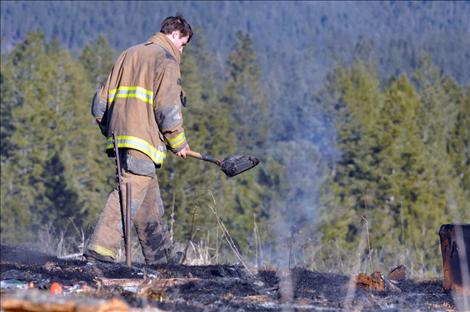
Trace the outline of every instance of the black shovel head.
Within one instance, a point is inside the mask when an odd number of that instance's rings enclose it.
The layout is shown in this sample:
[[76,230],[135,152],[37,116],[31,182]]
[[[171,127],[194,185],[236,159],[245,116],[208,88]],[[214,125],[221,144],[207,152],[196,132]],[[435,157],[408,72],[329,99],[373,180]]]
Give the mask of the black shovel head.
[[233,155],[235,156],[230,156],[223,159],[220,165],[221,170],[229,177],[235,176],[256,166],[260,161],[256,158],[252,156],[246,155]]

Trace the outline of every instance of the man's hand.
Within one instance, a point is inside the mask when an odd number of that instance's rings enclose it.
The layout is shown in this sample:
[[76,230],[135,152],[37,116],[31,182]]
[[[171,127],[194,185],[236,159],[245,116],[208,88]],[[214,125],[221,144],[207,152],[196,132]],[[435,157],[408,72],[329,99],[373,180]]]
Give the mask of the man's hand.
[[174,153],[178,156],[184,159],[186,158],[186,154],[190,151],[190,149],[189,145],[186,145],[183,149],[178,152]]

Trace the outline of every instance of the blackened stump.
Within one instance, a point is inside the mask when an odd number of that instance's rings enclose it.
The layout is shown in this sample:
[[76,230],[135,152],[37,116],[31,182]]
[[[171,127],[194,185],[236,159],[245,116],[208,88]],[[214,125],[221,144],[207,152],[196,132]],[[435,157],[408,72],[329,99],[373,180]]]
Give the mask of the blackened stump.
[[456,225],[458,224],[445,224],[441,226],[439,233],[441,245],[441,249],[443,260],[444,282],[444,289],[470,294],[470,224]]

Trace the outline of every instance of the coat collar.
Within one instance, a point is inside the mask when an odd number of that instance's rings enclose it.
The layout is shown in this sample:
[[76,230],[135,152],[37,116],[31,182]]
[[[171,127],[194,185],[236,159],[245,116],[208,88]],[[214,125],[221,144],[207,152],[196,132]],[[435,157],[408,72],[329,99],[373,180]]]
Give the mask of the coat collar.
[[181,53],[177,50],[175,46],[167,36],[162,33],[158,32],[155,34],[147,40],[146,44],[154,43],[159,45],[170,53],[176,60],[178,64],[180,64],[181,58]]

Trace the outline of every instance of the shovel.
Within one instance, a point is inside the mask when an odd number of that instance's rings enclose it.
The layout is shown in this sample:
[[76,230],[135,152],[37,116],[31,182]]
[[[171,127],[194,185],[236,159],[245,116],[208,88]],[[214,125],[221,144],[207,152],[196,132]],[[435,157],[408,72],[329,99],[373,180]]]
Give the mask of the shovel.
[[205,155],[194,151],[187,152],[187,156],[212,163],[216,165],[229,177],[235,176],[256,166],[260,161],[256,158],[252,156],[246,155],[239,155],[229,156],[220,161],[209,155]]

